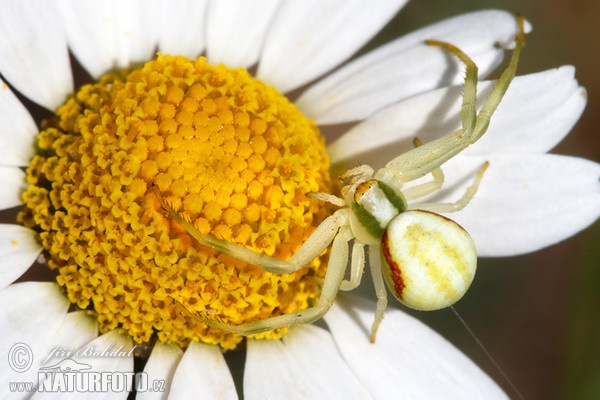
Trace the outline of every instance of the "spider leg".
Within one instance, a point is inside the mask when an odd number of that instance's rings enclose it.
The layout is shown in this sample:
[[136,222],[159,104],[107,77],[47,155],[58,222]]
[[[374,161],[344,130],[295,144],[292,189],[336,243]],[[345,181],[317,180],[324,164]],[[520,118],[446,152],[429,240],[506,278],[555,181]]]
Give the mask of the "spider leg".
[[371,343],[375,342],[377,331],[381,322],[382,322],[387,305],[388,304],[387,293],[383,277],[383,273],[381,267],[381,253],[380,246],[371,246],[369,250],[374,256],[369,258],[372,276],[377,299],[375,317],[371,330],[371,334],[370,339]]
[[477,116],[477,121],[473,137],[471,143],[479,139],[487,130],[491,117],[502,99],[516,73],[521,50],[524,44],[525,38],[524,24],[525,22],[523,15],[517,15],[517,23],[519,30],[515,40],[515,46],[508,66],[501,75],[488,98]]
[[423,197],[438,190],[442,187],[445,178],[443,172],[440,168],[436,168],[430,172],[433,178],[433,180],[407,188],[402,189],[402,193],[406,201],[412,200]]
[[394,181],[407,182],[421,177],[437,168],[480,138],[486,131],[492,116],[515,75],[521,50],[524,42],[524,20],[523,16],[517,16],[518,33],[515,40],[515,48],[512,53],[508,66],[494,86],[491,93],[479,113],[475,114],[475,107],[477,76],[477,68],[467,55],[452,45],[443,42],[429,41],[430,44],[444,47],[466,64],[466,75],[461,112],[461,120],[463,127],[447,135],[425,144],[401,155],[392,160],[383,168],[377,172],[375,179],[379,179],[387,183]]
[[339,207],[344,207],[346,206],[346,202],[342,199],[334,195],[328,193],[318,192],[309,192],[308,194],[307,192],[307,197],[324,202],[326,202]]
[[264,319],[258,321],[234,325],[206,318],[200,315],[192,315],[195,319],[204,324],[237,334],[245,336],[252,334],[263,332],[296,325],[310,323],[319,319],[331,308],[339,290],[342,280],[343,280],[349,257],[348,242],[354,238],[348,226],[342,226],[337,235],[333,241],[331,254],[324,281],[320,295],[315,305],[310,308],[292,313]]
[[[404,189],[402,193],[404,197],[407,201],[419,198],[434,192],[438,190],[442,187],[445,177],[443,172],[441,168],[437,168],[433,170],[432,169],[431,174],[433,178],[431,181],[409,187]],[[423,145],[423,144],[418,137],[414,137],[413,141],[415,148]]]
[[350,279],[348,280],[343,280],[340,286],[340,290],[345,291],[349,291],[354,289],[360,285],[361,280],[364,269],[365,260],[364,245],[361,243],[356,242],[353,244],[351,260]]
[[295,272],[310,262],[325,250],[333,240],[341,226],[346,225],[345,209],[339,210],[322,222],[289,260],[285,261],[265,254],[258,253],[254,251],[212,236],[203,234],[169,205],[165,201],[155,184],[154,191],[163,209],[201,245],[230,256],[237,259],[260,267],[266,271],[279,274]]
[[449,203],[417,203],[410,207],[410,209],[416,209],[434,212],[437,213],[449,213],[459,211],[461,210],[469,203],[476,193],[478,189],[484,173],[489,166],[489,162],[485,162],[480,168],[477,173],[474,181],[459,200]]
[[[391,160],[383,169],[393,174],[395,179],[399,179],[403,182],[411,181],[420,177],[439,167],[445,162],[461,151],[471,143],[469,139],[476,126],[476,105],[477,75],[478,67],[465,53],[453,45],[445,42],[430,40],[425,43],[442,47],[456,55],[466,65],[466,76],[463,91],[463,97],[460,115],[462,127],[450,134],[418,147]],[[406,170],[407,165],[410,169]]]

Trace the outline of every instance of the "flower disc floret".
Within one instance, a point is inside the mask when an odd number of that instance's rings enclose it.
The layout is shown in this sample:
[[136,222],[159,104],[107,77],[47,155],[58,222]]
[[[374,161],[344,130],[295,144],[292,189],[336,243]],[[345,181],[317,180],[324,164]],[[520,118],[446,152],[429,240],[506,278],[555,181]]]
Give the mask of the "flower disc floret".
[[[185,310],[236,324],[304,309],[317,294],[324,267],[320,258],[293,274],[275,275],[200,246],[177,223],[163,213],[153,190],[153,184],[167,202],[200,231],[259,252],[288,260],[327,214],[322,204],[305,196],[310,192],[330,191],[329,164],[321,135],[313,122],[305,118],[297,108],[274,89],[251,77],[246,70],[209,65],[204,58],[192,61],[182,56],[161,56],[138,68],[107,74],[97,83],[83,86],[50,120],[45,121],[37,142],[38,151],[27,172],[29,186],[24,195],[26,206],[19,221],[38,232],[49,266],[58,271],[57,279],[71,302],[97,316],[102,332],[120,328],[140,344],[156,339],[186,345],[193,339],[233,348],[242,338],[196,322]],[[269,332],[268,337],[279,337],[283,332]]]

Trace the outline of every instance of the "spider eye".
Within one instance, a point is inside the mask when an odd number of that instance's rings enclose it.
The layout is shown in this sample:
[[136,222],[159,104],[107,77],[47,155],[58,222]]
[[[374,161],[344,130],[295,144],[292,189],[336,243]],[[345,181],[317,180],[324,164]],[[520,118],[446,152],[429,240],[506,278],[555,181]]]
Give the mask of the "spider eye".
[[386,282],[390,290],[400,302],[409,307],[419,310],[436,310],[450,306],[460,299],[468,289],[475,275],[477,259],[476,249],[470,235],[457,223],[438,214],[419,210],[411,210],[400,214],[389,223],[382,239],[382,266]]

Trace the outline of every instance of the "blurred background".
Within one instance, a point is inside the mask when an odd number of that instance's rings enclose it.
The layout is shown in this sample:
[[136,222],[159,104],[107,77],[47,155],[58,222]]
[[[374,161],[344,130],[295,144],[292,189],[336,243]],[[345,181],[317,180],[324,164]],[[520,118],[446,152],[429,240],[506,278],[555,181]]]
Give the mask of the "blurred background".
[[[511,381],[506,380],[451,310],[412,314],[439,332],[468,355],[501,385],[511,398],[542,399],[600,399],[600,222],[564,242],[533,254],[509,258],[480,260],[478,274],[470,291],[455,307]],[[596,0],[530,0],[526,1],[510,0],[429,0],[410,2],[368,46],[373,47],[430,23],[459,14],[487,8],[498,8],[523,14],[533,24],[533,31],[527,36],[518,74],[535,72],[567,64],[576,65],[576,78],[588,91],[589,101],[583,116],[571,133],[553,152],[600,161],[600,43],[600,2]]]

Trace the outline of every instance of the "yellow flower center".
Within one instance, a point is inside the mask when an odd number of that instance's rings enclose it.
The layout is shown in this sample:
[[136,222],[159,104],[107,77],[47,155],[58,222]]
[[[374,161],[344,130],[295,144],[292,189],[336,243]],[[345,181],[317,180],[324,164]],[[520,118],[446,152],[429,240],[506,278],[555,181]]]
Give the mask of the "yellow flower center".
[[[322,138],[314,123],[303,116],[282,94],[250,76],[245,70],[208,65],[206,60],[160,55],[157,59],[137,68],[106,75],[98,83],[82,87],[44,126],[37,139],[38,152],[26,173],[30,186],[24,195],[26,207],[19,217],[23,224],[38,231],[50,267],[58,270],[58,283],[63,286],[71,303],[96,315],[102,332],[120,328],[138,343],[149,343],[156,339],[186,346],[191,339],[215,344],[233,349],[242,337],[202,325],[180,309],[182,303],[188,310],[235,324],[253,321],[306,308],[318,292],[325,266],[319,258],[294,274],[275,275],[200,246],[175,222],[163,213],[151,185],[155,183],[167,202],[202,232],[284,260],[289,258],[327,214],[322,204],[305,196],[309,192],[330,191],[329,164]],[[260,335],[264,337],[280,337],[284,330]]]

